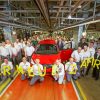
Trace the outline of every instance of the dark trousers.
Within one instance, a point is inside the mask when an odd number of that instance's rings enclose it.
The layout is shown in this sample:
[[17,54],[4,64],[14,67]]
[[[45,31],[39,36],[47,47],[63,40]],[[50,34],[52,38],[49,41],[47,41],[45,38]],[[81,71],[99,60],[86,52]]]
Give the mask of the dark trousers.
[[36,75],[33,77],[32,78],[30,82],[30,85],[34,85],[38,80],[41,82],[42,82],[44,81],[44,77],[38,76],[40,75]]
[[100,66],[98,70],[96,66],[94,69],[93,67],[93,71],[92,75],[97,81],[99,78],[100,68]]
[[30,63],[31,61],[31,56],[27,56],[27,59]]
[[87,68],[86,74],[87,76],[91,68],[91,64],[90,62]]
[[10,72],[10,74],[9,76],[7,72],[6,75],[5,77],[2,73],[1,77],[3,81],[4,80],[8,78],[9,78],[13,79],[14,69],[12,69],[8,72]]
[[1,67],[0,70],[0,84],[2,80],[2,77],[1,74],[2,76],[1,71]]
[[22,59],[22,55],[20,50],[17,55],[18,58],[17,59],[18,63],[20,63]]
[[13,56],[13,59],[12,57],[14,68],[16,65],[17,63],[18,65],[18,61],[17,56]]
[[81,63],[80,62],[76,62],[78,70],[79,74],[80,72],[80,65]]

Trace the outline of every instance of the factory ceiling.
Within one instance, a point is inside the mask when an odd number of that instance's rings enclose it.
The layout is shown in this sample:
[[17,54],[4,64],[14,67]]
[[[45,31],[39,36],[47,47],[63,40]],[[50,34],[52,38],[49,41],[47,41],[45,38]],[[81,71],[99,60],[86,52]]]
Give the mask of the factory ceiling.
[[47,30],[52,31],[60,29],[84,22],[94,20],[100,19],[100,0],[0,0],[0,26],[12,26],[18,28],[27,28],[34,29]]

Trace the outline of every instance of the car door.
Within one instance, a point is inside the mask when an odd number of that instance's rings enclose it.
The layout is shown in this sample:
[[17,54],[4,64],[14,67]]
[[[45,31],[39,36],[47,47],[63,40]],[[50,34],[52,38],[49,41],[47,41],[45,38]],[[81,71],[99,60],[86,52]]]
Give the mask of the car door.
[[60,53],[61,61],[64,62],[67,60],[69,60],[69,58],[70,58],[73,51],[72,49],[64,49],[60,51]]

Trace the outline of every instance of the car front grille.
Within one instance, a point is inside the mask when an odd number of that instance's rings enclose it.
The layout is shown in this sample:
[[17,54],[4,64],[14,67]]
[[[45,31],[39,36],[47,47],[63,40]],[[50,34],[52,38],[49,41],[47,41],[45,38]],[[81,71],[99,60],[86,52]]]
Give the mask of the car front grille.
[[43,64],[44,67],[48,68],[52,68],[52,64]]

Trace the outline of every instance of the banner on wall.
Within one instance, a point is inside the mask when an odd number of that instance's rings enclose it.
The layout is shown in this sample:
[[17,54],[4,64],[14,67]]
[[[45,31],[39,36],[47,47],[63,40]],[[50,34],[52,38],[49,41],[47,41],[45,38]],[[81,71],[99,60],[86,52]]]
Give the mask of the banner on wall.
[[11,28],[9,27],[5,27],[3,28],[4,34],[5,41],[7,39],[9,39],[11,41],[12,41],[11,30]]

